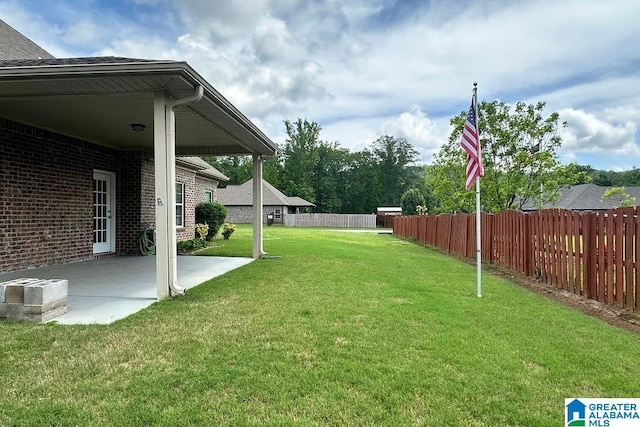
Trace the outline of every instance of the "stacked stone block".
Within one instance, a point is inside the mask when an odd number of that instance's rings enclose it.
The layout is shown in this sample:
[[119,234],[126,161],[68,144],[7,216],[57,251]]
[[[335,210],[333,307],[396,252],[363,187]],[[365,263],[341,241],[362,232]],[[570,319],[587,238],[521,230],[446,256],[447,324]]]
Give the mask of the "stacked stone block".
[[6,317],[7,319],[37,322],[46,322],[67,312],[68,302],[68,281],[63,279],[44,279],[29,278],[27,279],[17,279],[0,283],[0,317]]

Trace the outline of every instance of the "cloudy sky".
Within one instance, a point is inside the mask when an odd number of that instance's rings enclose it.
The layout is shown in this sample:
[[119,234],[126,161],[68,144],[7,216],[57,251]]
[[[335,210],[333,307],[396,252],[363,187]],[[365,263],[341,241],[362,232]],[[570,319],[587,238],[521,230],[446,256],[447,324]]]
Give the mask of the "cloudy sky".
[[480,100],[547,102],[547,112],[558,111],[570,127],[564,131],[560,161],[589,164],[596,168],[620,170],[640,166],[640,47],[640,0],[242,0],[0,0],[0,17],[57,57],[111,55],[142,58],[185,60],[277,143],[285,142],[283,119],[307,118],[322,125],[321,138],[357,150],[384,134],[404,137],[418,149],[423,163],[429,163],[450,132],[449,118],[468,108],[473,82],[478,82]]

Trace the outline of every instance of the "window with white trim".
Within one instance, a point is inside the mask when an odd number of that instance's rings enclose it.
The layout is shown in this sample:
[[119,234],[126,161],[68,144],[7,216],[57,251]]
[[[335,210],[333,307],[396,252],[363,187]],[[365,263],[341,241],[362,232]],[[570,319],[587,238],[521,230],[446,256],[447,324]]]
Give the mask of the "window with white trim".
[[184,183],[176,182],[175,186],[176,200],[176,227],[184,227],[185,209],[185,205],[184,200],[185,196],[184,191]]
[[274,214],[274,218],[277,219],[281,219],[281,210],[279,209],[275,209]]
[[211,203],[213,200],[213,192],[208,190],[205,190],[204,195],[204,199],[203,201],[207,203]]

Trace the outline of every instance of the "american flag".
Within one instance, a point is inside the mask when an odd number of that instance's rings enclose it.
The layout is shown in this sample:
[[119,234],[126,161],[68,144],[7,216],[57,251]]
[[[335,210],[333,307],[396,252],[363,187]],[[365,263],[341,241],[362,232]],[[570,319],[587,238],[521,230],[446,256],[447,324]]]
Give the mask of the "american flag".
[[475,103],[475,96],[472,100],[471,104],[464,127],[461,142],[461,146],[467,153],[466,182],[465,186],[467,190],[470,190],[473,186],[477,178],[483,175],[484,171],[483,169],[479,135],[477,129],[477,121]]

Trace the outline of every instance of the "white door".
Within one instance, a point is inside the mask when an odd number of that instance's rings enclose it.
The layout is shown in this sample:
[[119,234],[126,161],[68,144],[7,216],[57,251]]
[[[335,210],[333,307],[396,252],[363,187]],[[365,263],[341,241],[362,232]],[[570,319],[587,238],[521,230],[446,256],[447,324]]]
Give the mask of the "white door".
[[93,253],[96,254],[108,252],[115,252],[115,217],[114,213],[115,199],[115,174],[107,172],[98,171],[94,171],[93,178]]

